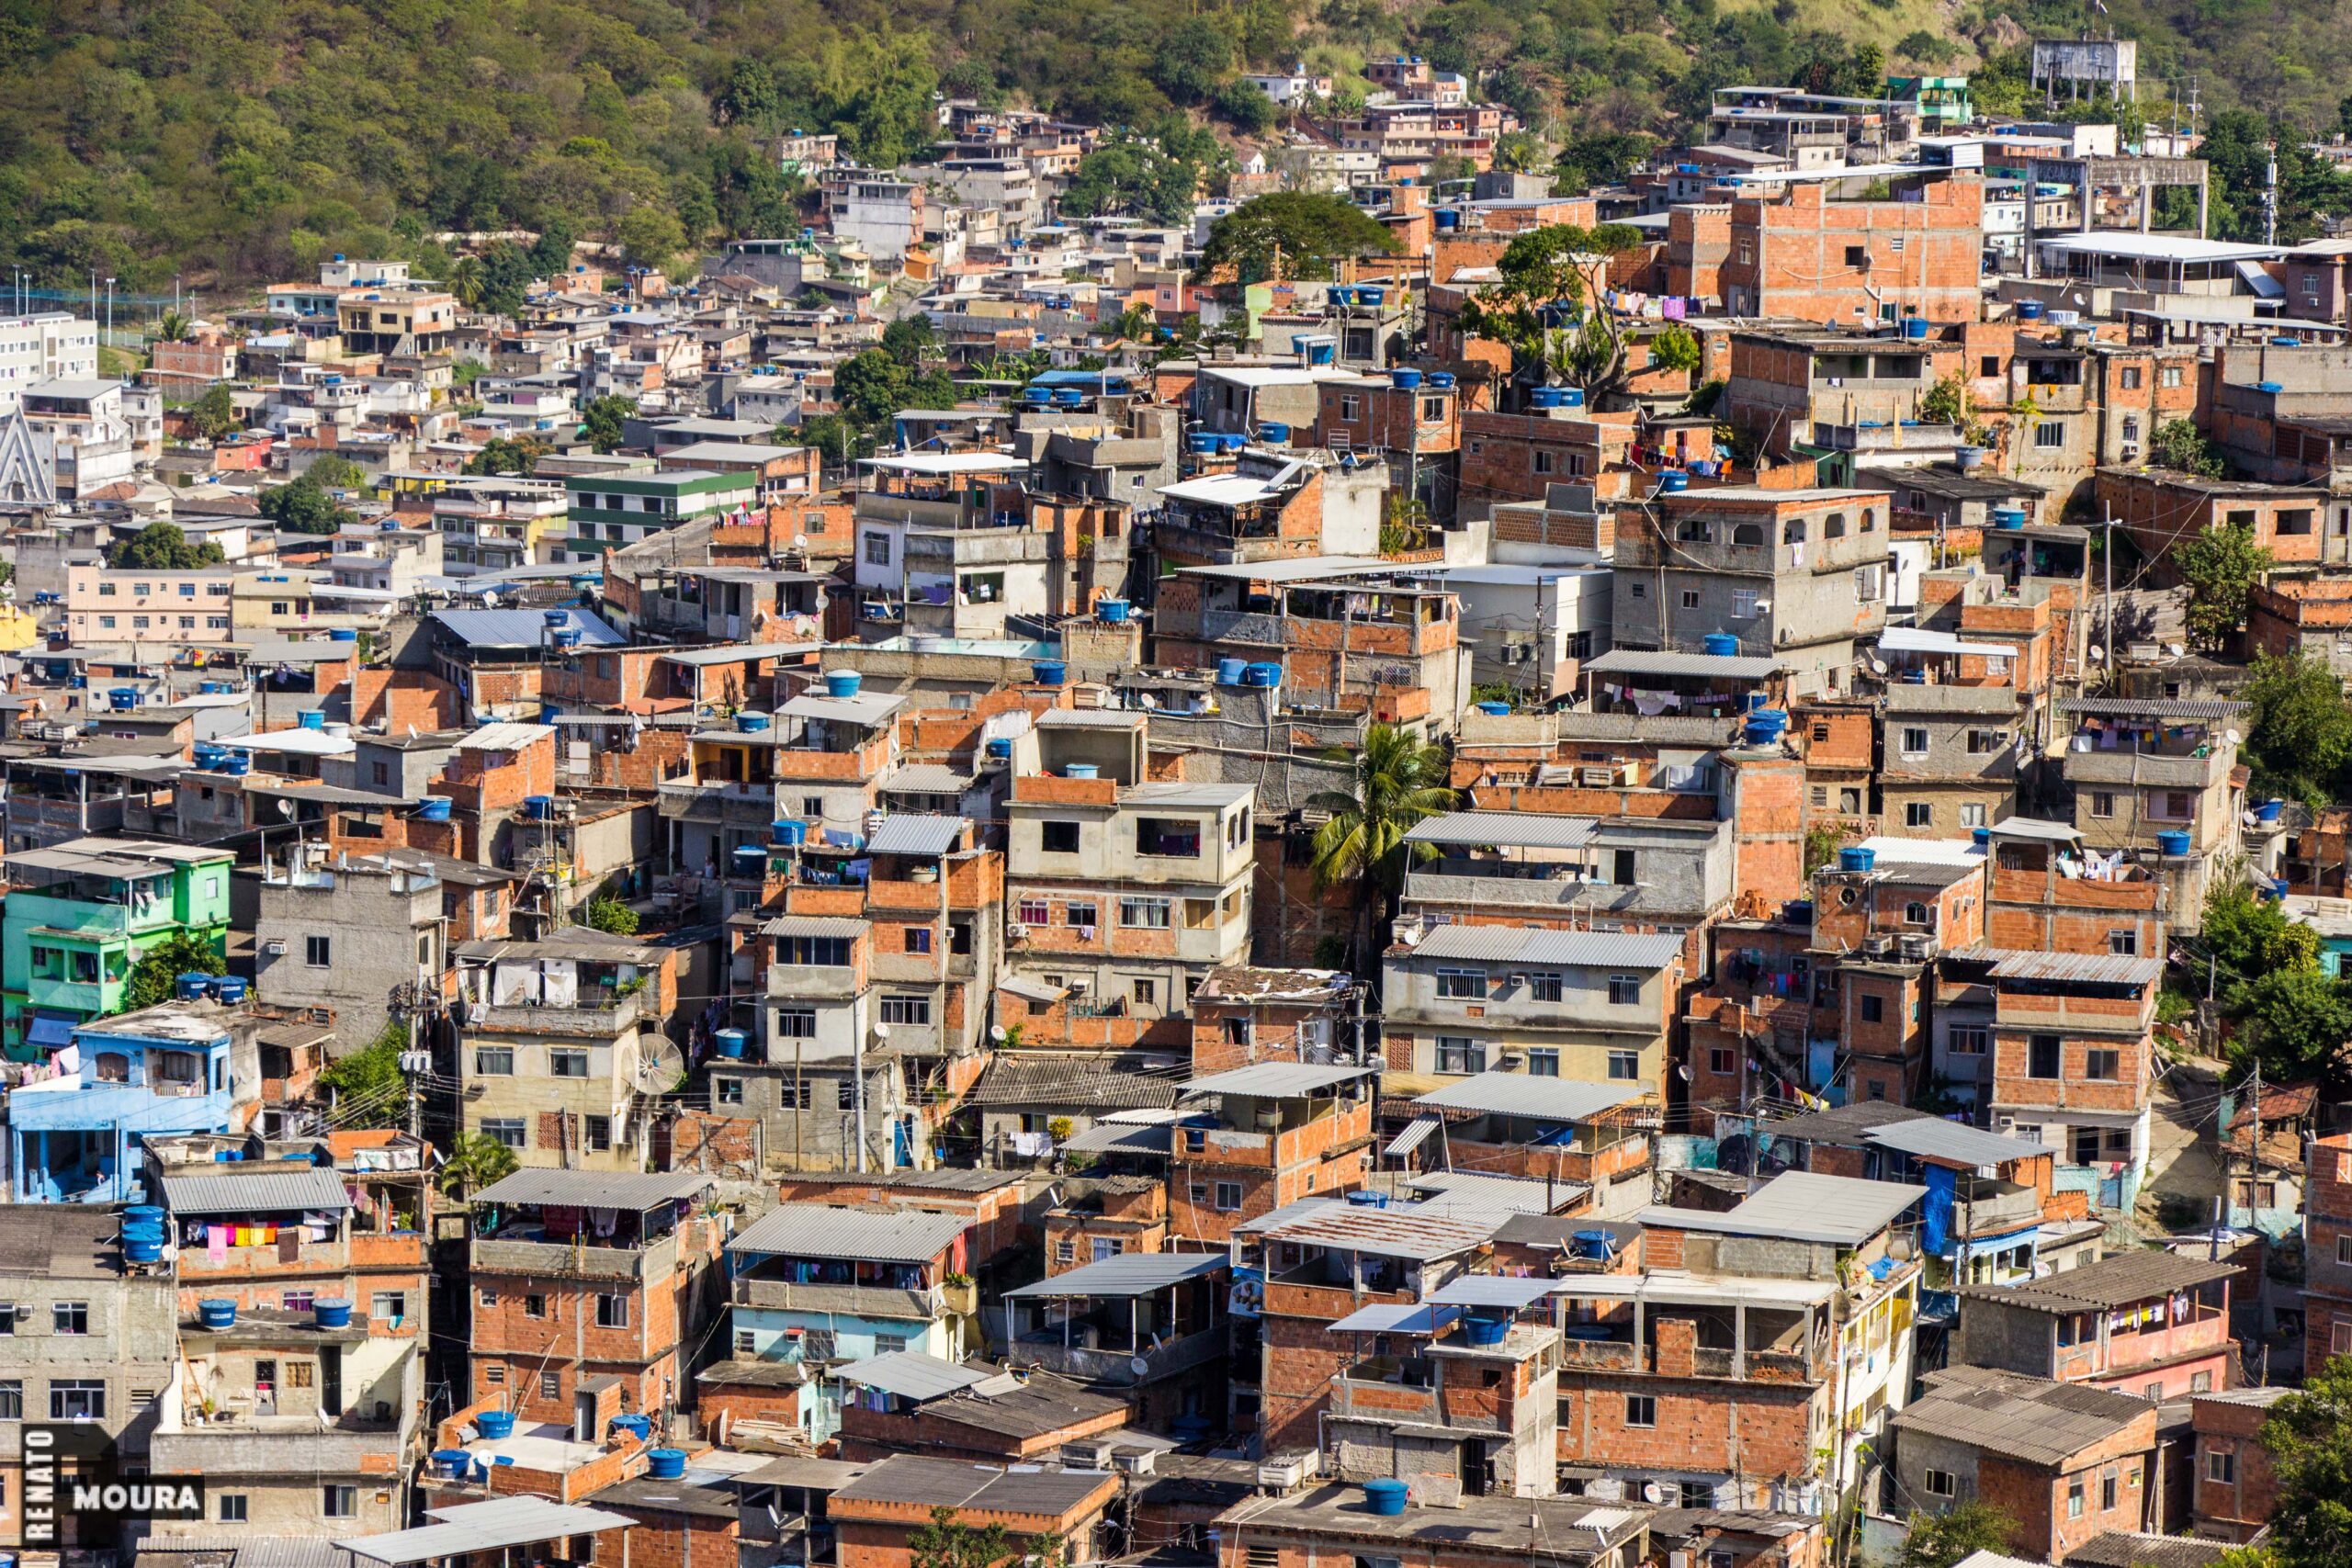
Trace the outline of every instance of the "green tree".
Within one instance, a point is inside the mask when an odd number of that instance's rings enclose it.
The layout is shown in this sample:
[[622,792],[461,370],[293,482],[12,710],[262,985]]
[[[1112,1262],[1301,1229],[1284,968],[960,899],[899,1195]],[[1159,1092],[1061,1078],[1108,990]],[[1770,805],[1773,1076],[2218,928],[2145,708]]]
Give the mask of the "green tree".
[[319,1074],[318,1084],[334,1094],[338,1126],[370,1129],[395,1128],[405,1125],[408,1104],[407,1078],[399,1066],[399,1056],[409,1048],[410,1031],[405,1021],[388,1021],[369,1046],[328,1065]]
[[2194,537],[2174,547],[2173,569],[2190,592],[2186,622],[2192,641],[2206,650],[2219,650],[2245,624],[2253,587],[2274,564],[2273,552],[2256,544],[2251,525],[2210,525]]
[[844,416],[867,430],[887,423],[902,409],[910,406],[914,381],[904,367],[880,348],[864,350],[835,367],[834,398]]
[[519,1161],[513,1149],[486,1134],[460,1133],[437,1178],[443,1193],[459,1197],[488,1187],[519,1168]]
[[262,516],[285,530],[316,536],[333,535],[345,524],[357,520],[355,513],[338,504],[311,474],[307,472],[286,484],[262,491],[256,501]]
[[367,474],[358,463],[332,452],[314,457],[304,472],[326,491],[343,491],[357,489],[366,483]]
[[175,310],[164,314],[158,321],[157,339],[162,342],[179,343],[187,341],[192,334],[192,323],[187,316]]
[[1698,371],[1703,363],[1703,349],[1697,336],[1686,328],[1677,326],[1667,329],[1648,343],[1649,364],[1652,367],[1691,373]]
[[[1312,838],[1311,866],[1318,888],[1353,887],[1360,937],[1374,937],[1389,919],[1408,867],[1419,855],[1404,835],[1423,818],[1451,809],[1456,795],[1449,782],[1450,758],[1445,747],[1396,726],[1375,722],[1368,727],[1360,750],[1334,748],[1323,753],[1326,761],[1351,764],[1351,787],[1316,792],[1307,804],[1329,815]],[[1369,959],[1366,947],[1359,942],[1356,966],[1361,974]]]
[[1180,103],[1198,103],[1205,100],[1233,66],[1233,42],[1227,23],[1216,17],[1199,14],[1164,29],[1151,55],[1149,77],[1170,98]]
[[2352,1039],[2352,985],[2315,969],[2269,972],[2233,987],[2226,998],[2226,1009],[2240,1027],[2238,1055],[2259,1060],[2265,1072],[2282,1079],[2340,1076],[2342,1048]]
[[582,411],[581,434],[598,454],[612,453],[622,444],[624,421],[638,414],[638,407],[632,400],[616,394],[609,394],[592,400]]
[[1237,77],[1216,89],[1213,99],[1215,112],[1239,134],[1248,137],[1261,137],[1272,130],[1277,120],[1277,111],[1272,100],[1254,83]]
[[217,442],[238,430],[241,424],[232,391],[227,383],[213,383],[198,397],[189,410],[189,419],[195,434],[206,440]]
[[2007,1553],[2017,1535],[2016,1522],[2008,1513],[1987,1502],[1973,1501],[1958,1505],[1939,1516],[1913,1512],[1899,1568],[1951,1568],[1979,1551]]
[[686,246],[686,234],[677,217],[652,202],[639,202],[622,214],[615,229],[615,238],[622,247],[629,266],[668,274],[673,262]]
[[1569,194],[1582,194],[1595,186],[1619,185],[1656,150],[1656,139],[1644,133],[1626,131],[1589,131],[1571,137],[1564,147],[1555,165],[1558,188]]
[[455,259],[448,269],[446,282],[452,295],[462,307],[469,311],[481,309],[487,284],[487,267],[481,256],[467,254]]
[[637,910],[620,898],[607,895],[601,895],[590,900],[583,909],[582,923],[599,931],[613,935],[630,936],[638,934],[641,918]]
[[1962,439],[1972,445],[1984,446],[1990,438],[1990,432],[1975,416],[1973,400],[1966,379],[1957,371],[1938,380],[1922,399],[1920,406],[1921,418],[1928,423],[1952,425],[1960,431]]
[[2201,478],[2219,478],[2226,467],[2215,445],[2188,418],[2176,418],[2156,426],[2151,434],[2148,462],[2154,468],[2174,469]]
[[1498,138],[1492,157],[1492,167],[1499,173],[1530,173],[1544,167],[1550,152],[1542,136],[1531,131],[1520,130],[1506,133]]
[[222,564],[226,558],[220,546],[214,542],[190,543],[180,525],[164,519],[147,525],[139,534],[111,545],[106,553],[109,567],[158,571],[187,571]]
[[538,460],[549,448],[546,443],[526,433],[511,437],[494,436],[465,461],[465,472],[470,475],[530,475]]
[[1252,198],[1213,222],[1194,274],[1205,281],[1229,266],[1247,283],[1274,276],[1278,259],[1281,276],[1294,280],[1328,277],[1333,262],[1343,257],[1393,253],[1399,246],[1386,228],[1347,201],[1328,195],[1280,193]]
[[2315,972],[2319,965],[2317,931],[2310,926],[2289,919],[2278,901],[2259,898],[2245,884],[2233,883],[2209,893],[2201,914],[2200,939],[2222,967],[2243,977],[2273,973]]
[[893,321],[884,328],[880,348],[896,363],[910,369],[920,369],[938,354],[938,343],[928,316],[916,313]]
[[1619,224],[1589,229],[1570,225],[1551,225],[1521,233],[1511,241],[1496,263],[1497,279],[1465,299],[1458,317],[1464,332],[1505,344],[1512,352],[1516,376],[1544,384],[1561,378],[1584,388],[1590,401],[1623,386],[1627,356],[1623,327],[1614,310],[1597,303],[1611,256],[1642,243],[1638,231]]
[[856,457],[870,455],[872,444],[854,423],[835,412],[807,415],[797,428],[780,426],[775,434],[780,441],[814,447],[835,469],[844,469]]
[[2346,702],[2340,679],[2317,657],[2258,658],[2241,696],[2253,706],[2242,756],[2252,771],[2251,788],[2257,796],[2295,798],[2318,810],[2352,792],[2352,706]]
[[2278,1568],[2339,1568],[2352,1561],[2352,1358],[2335,1357],[2318,1373],[2306,1378],[2301,1389],[2273,1404],[2259,1435],[2268,1451],[2278,1489],[2271,1516],[2271,1546]]
[[122,1011],[134,1011],[168,1001],[176,995],[178,977],[184,974],[220,974],[224,964],[224,948],[184,930],[171,931],[142,948],[125,977],[122,992]]

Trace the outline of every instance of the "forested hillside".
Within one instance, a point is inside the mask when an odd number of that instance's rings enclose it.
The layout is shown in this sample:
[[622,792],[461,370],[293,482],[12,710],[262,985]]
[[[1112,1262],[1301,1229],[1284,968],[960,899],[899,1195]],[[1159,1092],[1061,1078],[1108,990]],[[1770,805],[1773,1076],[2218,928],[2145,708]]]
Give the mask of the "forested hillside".
[[[1234,72],[1306,59],[1349,81],[1368,54],[1400,46],[1465,71],[1565,147],[1571,177],[1609,176],[1656,137],[1674,135],[1719,84],[1787,81],[1865,91],[1887,66],[1979,72],[1981,103],[2014,108],[2023,101],[2016,45],[2032,32],[2079,28],[2080,8],[2026,0],[1248,0],[1214,8],[1202,0],[0,0],[0,264],[76,287],[93,267],[131,289],[245,283],[298,271],[333,249],[438,259],[422,237],[440,230],[546,229],[618,243],[655,264],[718,235],[795,225],[791,192],[761,151],[769,133],[795,126],[839,130],[847,154],[884,164],[911,156],[926,142],[933,91],[998,96],[1137,132],[1091,172],[1089,203],[1160,207],[1183,181],[1159,160],[1214,164],[1219,148],[1201,129],[1261,133],[1267,110],[1231,83]],[[2245,107],[2303,132],[2335,130],[2346,80],[2330,63],[2352,54],[2352,14],[2324,0],[2112,0],[2115,24],[2143,39],[2140,70],[2152,113],[2174,73],[2198,69],[2208,111]],[[2290,160],[2290,227],[2346,205],[2332,178]],[[2260,117],[2220,119],[2223,152],[2259,166]],[[1546,155],[1531,139],[1514,152],[1528,163]]]

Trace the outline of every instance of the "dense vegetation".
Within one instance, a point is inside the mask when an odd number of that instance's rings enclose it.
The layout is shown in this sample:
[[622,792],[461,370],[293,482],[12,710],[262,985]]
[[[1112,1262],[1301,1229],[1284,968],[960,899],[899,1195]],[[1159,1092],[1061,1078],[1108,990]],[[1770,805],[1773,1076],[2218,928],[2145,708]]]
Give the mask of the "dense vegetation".
[[[886,164],[919,155],[931,138],[933,91],[1034,105],[1128,132],[1080,178],[1080,208],[1170,213],[1180,208],[1187,173],[1215,174],[1229,154],[1216,137],[1263,132],[1271,116],[1234,77],[1303,58],[1356,95],[1366,55],[1402,47],[1464,72],[1561,144],[1566,178],[1607,178],[1702,111],[1717,85],[1787,81],[1846,92],[1873,91],[1886,68],[1974,71],[1980,105],[2022,107],[2021,39],[2077,26],[2080,8],[2052,0],[1973,0],[1954,12],[1929,0],[1469,0],[1396,7],[1375,0],[1228,0],[1212,13],[1182,0],[0,0],[0,264],[78,288],[93,269],[132,290],[251,282],[301,272],[330,251],[407,256],[450,276],[437,231],[544,230],[613,244],[631,264],[666,265],[718,235],[797,226],[797,192],[770,156],[775,134],[794,127],[836,130],[849,156]],[[2166,83],[2195,68],[2208,109],[2260,109],[2209,116],[2222,181],[2216,226],[2234,233],[2256,225],[2265,117],[2278,112],[2290,135],[2335,132],[2341,87],[2320,64],[2352,39],[2352,17],[2316,0],[2115,0],[2113,22],[2138,39],[2145,112],[2164,118]],[[2306,233],[2318,214],[2352,208],[2345,182],[2291,147],[2282,162],[2284,229]],[[518,246],[470,272],[467,289],[503,301],[526,254]],[[1542,143],[1519,140],[1507,161],[1541,164]]]

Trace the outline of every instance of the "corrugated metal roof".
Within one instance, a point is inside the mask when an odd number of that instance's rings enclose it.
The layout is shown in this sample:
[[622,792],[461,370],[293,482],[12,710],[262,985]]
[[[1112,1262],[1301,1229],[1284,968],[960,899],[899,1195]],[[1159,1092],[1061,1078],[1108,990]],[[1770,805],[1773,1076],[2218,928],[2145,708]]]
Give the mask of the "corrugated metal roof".
[[566,608],[564,627],[551,626],[540,610],[443,610],[433,612],[431,618],[459,640],[472,647],[510,648],[534,648],[541,646],[552,631],[568,628],[581,632],[582,645],[597,647],[621,646],[628,639],[603,620],[574,608]]
[[1355,1066],[1318,1066],[1306,1063],[1265,1062],[1193,1079],[1182,1086],[1182,1094],[1187,1098],[1201,1094],[1225,1094],[1280,1098],[1311,1095],[1345,1082],[1376,1075],[1379,1068]]
[[2065,698],[2055,704],[2059,713],[2109,717],[2213,720],[2226,719],[2250,711],[2251,704],[2222,699],[2185,699]]
[[835,1208],[819,1204],[786,1203],[775,1207],[729,1242],[727,1250],[733,1255],[779,1255],[920,1263],[933,1259],[974,1226],[970,1216],[901,1210]]
[[1474,1211],[1486,1215],[1542,1214],[1590,1190],[1589,1184],[1557,1178],[1547,1180],[1470,1171],[1442,1170],[1403,1176],[1397,1183],[1411,1192],[1421,1210],[1438,1212],[1452,1210]]
[[1408,842],[1444,845],[1576,849],[1590,844],[1597,835],[1597,820],[1588,817],[1546,816],[1542,814],[1472,811],[1446,813],[1419,820],[1404,835]]
[[2162,977],[2164,963],[2157,957],[2106,953],[2081,953],[2012,951],[1997,958],[1991,972],[1995,978],[2119,985],[2147,985]]
[[541,739],[550,739],[557,733],[551,725],[518,722],[497,722],[481,726],[456,741],[453,749],[492,751],[514,751],[523,750]]
[[1170,1148],[1171,1124],[1138,1125],[1103,1122],[1076,1134],[1063,1145],[1066,1150],[1074,1153],[1095,1153],[1114,1152],[1167,1155]]
[[1880,1232],[1927,1194],[1924,1187],[1788,1170],[1726,1213],[1659,1206],[1645,1210],[1635,1217],[1646,1226],[1741,1235],[1758,1235],[1849,1247],[1858,1246]]
[[1555,1281],[1549,1278],[1527,1278],[1489,1275],[1470,1275],[1458,1278],[1431,1293],[1427,1299],[1433,1304],[1476,1307],[1523,1308],[1551,1294]]
[[716,1184],[711,1177],[691,1173],[608,1173],[548,1168],[518,1170],[472,1195],[470,1201],[515,1204],[550,1203],[591,1207],[649,1209],[660,1203],[695,1197]]
[[914,763],[901,766],[878,787],[883,794],[910,794],[959,795],[969,790],[977,781],[974,775],[960,773],[947,765],[932,763]]
[[1384,1149],[1384,1155],[1390,1156],[1401,1156],[1419,1147],[1441,1124],[1439,1117],[1421,1115],[1414,1118]]
[[250,1214],[302,1211],[341,1212],[353,1206],[340,1177],[333,1170],[311,1168],[240,1175],[163,1176],[164,1206],[175,1215]]
[[1534,928],[1452,923],[1430,930],[1411,950],[1415,956],[1435,959],[1584,967],[1606,967],[1650,971],[1667,967],[1680,955],[1683,942],[1679,937],[1616,932],[1570,931]]
[[1120,798],[1122,806],[1184,809],[1220,809],[1253,799],[1254,786],[1246,784],[1167,783],[1140,784],[1125,791]]
[[869,1501],[876,1504],[962,1508],[975,1511],[1059,1516],[1121,1484],[1115,1474],[1081,1471],[1010,1470],[899,1453],[874,1464],[865,1474],[833,1493],[833,1506]]
[[1006,1298],[1101,1297],[1141,1297],[1227,1268],[1230,1261],[1226,1254],[1162,1253],[1121,1253],[1004,1292]]
[[1920,1433],[2043,1467],[2062,1466],[2075,1455],[2116,1437],[2152,1413],[2145,1399],[2076,1383],[2058,1382],[1980,1367],[1963,1366],[1928,1374],[1927,1391],[1892,1419],[1896,1430]]
[[939,856],[953,851],[961,841],[970,823],[962,816],[909,813],[888,815],[865,846],[869,855],[898,855]]
[[[1950,631],[1909,626],[1886,626],[1880,635],[1879,646],[1883,650],[1899,652],[1919,652],[1990,657],[2011,657],[2019,650],[2008,644],[1966,641]],[[2008,705],[2014,707],[2017,698],[2015,691],[2004,690]],[[1916,689],[1974,690],[1983,688],[1954,687]],[[1900,687],[1890,687],[1886,695],[1894,697]]]
[[864,693],[853,697],[834,697],[806,692],[775,710],[778,716],[850,723],[868,728],[879,726],[908,701],[903,694],[886,693]]
[[368,1561],[394,1564],[414,1563],[548,1541],[573,1535],[588,1535],[636,1523],[630,1517],[603,1509],[557,1503],[538,1495],[519,1495],[426,1511],[436,1522],[403,1530],[337,1540],[335,1544]]
[[869,930],[869,922],[863,918],[839,916],[787,915],[776,917],[763,922],[760,928],[762,935],[773,937],[838,937],[854,939]]
[[1132,728],[1143,723],[1148,716],[1144,711],[1115,708],[1055,708],[1039,715],[1033,720],[1035,727],[1041,728]]
[[1374,1303],[1364,1307],[1329,1325],[1329,1333],[1388,1333],[1433,1337],[1452,1325],[1462,1314],[1454,1308],[1411,1303]]
[[2016,817],[2010,817],[1994,825],[1990,830],[1991,834],[1998,837],[2029,839],[2057,842],[2075,842],[2080,840],[2081,833],[2072,826],[2064,823]]
[[[2071,1551],[2064,1559],[2068,1568],[2213,1568],[2238,1548],[2228,1541],[2108,1529]],[[2007,1568],[1997,1560],[1988,1565],[1972,1561],[1968,1568]],[[2009,1559],[2022,1568],[2040,1568],[2018,1559]]]
[[1640,1099],[1645,1090],[1639,1083],[1597,1083],[1491,1070],[1417,1098],[1417,1106],[1510,1115],[1543,1121],[1575,1122],[1584,1120]]
[[1868,1130],[1862,1138],[1869,1145],[1894,1149],[1923,1159],[1968,1168],[1996,1165],[2056,1152],[2032,1140],[2010,1137],[1932,1116],[1891,1122]]
[[1179,1089],[1172,1076],[1147,1071],[1147,1059],[1116,1055],[1104,1061],[1099,1054],[1050,1055],[1024,1052],[997,1054],[981,1079],[963,1100],[966,1105],[1083,1108],[1096,1111],[1140,1108],[1165,1109],[1175,1104]]
[[1239,1231],[1281,1240],[1381,1256],[1427,1260],[1474,1248],[1488,1239],[1506,1215],[1471,1213],[1413,1204],[1394,1204],[1385,1207],[1331,1200],[1311,1200],[1286,1206],[1238,1227]]
[[2044,1312],[2075,1313],[2095,1308],[2114,1308],[2162,1296],[2235,1274],[2238,1267],[2230,1262],[2185,1257],[2157,1248],[2120,1253],[2015,1286],[1963,1285],[1955,1288],[1963,1296],[2019,1305]]
[[1780,660],[1767,657],[1720,656],[1670,651],[1613,649],[1581,666],[1586,672],[1596,674],[1631,674],[1723,676],[1737,679],[1764,679],[1781,670]]
[[993,1375],[917,1351],[909,1350],[887,1353],[833,1369],[833,1375],[843,1382],[857,1384],[920,1402],[927,1402],[978,1384]]

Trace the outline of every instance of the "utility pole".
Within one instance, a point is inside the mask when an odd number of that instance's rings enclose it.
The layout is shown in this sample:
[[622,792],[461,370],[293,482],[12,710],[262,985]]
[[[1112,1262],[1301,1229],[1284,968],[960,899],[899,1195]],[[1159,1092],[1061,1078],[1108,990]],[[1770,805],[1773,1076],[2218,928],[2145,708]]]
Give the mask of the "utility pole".
[[2266,142],[2266,181],[2263,198],[2266,245],[2275,245],[2277,238],[2278,205],[2278,172],[2277,143],[2275,139]]

